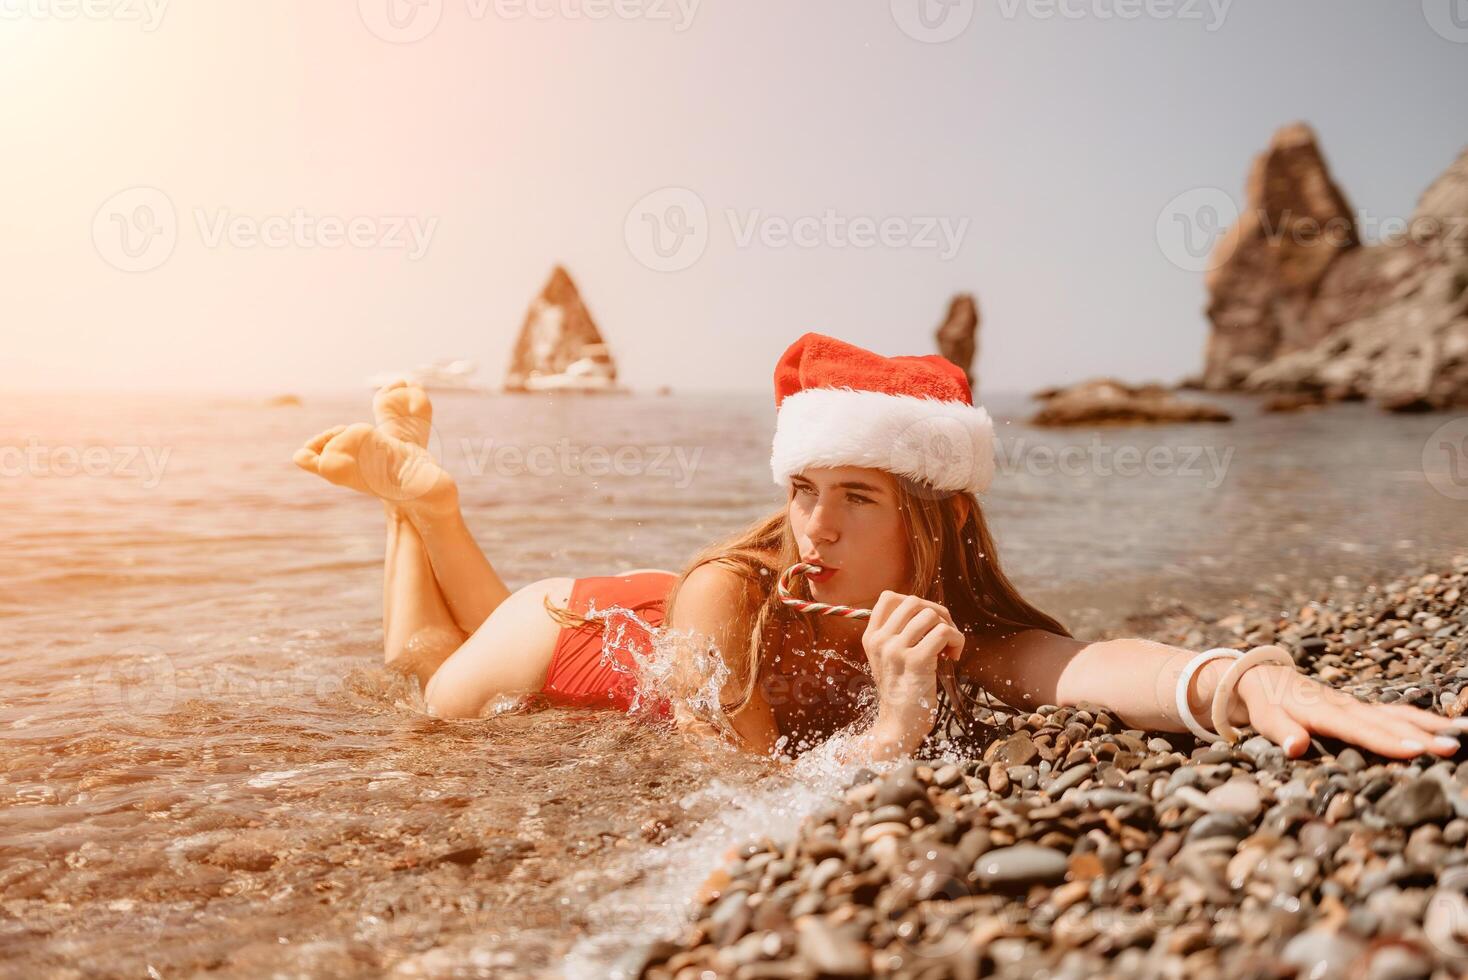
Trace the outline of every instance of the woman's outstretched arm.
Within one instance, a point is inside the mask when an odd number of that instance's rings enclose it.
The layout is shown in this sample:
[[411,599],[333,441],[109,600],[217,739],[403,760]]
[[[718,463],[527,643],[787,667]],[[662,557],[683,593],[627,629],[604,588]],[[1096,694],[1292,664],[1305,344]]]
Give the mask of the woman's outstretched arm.
[[[1104,705],[1131,727],[1154,731],[1183,732],[1188,730],[1176,708],[1175,695],[1178,679],[1194,652],[1150,640],[1131,638],[1084,642],[1036,628],[984,641],[965,660],[966,672],[998,697],[1015,706],[1032,708],[1041,704],[1074,705],[1085,701]],[[1265,663],[1248,669],[1241,677],[1228,721],[1233,725],[1249,724],[1294,757],[1305,752],[1311,732],[1348,741],[1389,757],[1412,758],[1426,751],[1449,757],[1457,751],[1456,733],[1468,729],[1468,720],[1452,720],[1408,705],[1369,703],[1333,689],[1289,667]],[[1201,724],[1211,730],[1210,709],[1216,686],[1232,661],[1220,658],[1208,662],[1193,674],[1187,694],[1189,707]]]

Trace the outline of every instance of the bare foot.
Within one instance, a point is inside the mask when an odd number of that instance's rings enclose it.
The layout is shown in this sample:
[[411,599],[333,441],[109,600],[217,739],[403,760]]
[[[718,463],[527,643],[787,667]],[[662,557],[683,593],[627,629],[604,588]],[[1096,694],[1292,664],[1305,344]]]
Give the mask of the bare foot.
[[419,385],[400,379],[385,385],[376,392],[373,401],[374,418],[379,429],[389,436],[424,447],[428,445],[433,412],[432,406],[426,391]]
[[456,503],[456,488],[451,477],[435,462],[427,450],[415,444],[386,434],[385,429],[364,423],[329,428],[306,442],[292,457],[296,465],[335,484],[374,496],[397,506],[434,508]]

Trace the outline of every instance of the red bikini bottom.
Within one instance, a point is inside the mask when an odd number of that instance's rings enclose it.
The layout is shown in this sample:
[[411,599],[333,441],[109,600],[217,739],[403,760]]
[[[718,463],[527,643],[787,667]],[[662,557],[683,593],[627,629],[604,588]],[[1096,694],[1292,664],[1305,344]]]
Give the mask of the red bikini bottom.
[[[645,657],[652,647],[649,632],[624,613],[619,613],[581,627],[563,627],[558,635],[542,694],[553,704],[583,707],[607,707],[628,711],[637,693],[635,652]],[[598,612],[616,605],[631,610],[651,627],[661,626],[665,613],[665,601],[678,576],[661,571],[575,579],[567,605],[571,611],[584,616],[593,602]],[[649,710],[652,717],[671,717],[671,706],[662,698]]]

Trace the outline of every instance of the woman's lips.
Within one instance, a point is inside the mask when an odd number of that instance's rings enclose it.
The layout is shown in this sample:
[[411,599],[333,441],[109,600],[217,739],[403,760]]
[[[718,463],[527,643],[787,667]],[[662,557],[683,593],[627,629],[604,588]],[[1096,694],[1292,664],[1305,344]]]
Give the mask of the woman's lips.
[[810,571],[806,573],[807,579],[816,582],[826,582],[837,573],[838,569],[832,568],[824,568],[819,572]]

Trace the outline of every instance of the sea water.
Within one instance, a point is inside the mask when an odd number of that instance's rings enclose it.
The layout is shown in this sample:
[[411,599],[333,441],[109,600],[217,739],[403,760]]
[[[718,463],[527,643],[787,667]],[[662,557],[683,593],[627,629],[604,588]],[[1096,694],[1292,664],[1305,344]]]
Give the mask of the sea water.
[[[426,716],[416,686],[382,670],[382,506],[295,469],[290,453],[316,430],[369,417],[368,391],[269,408],[261,397],[22,395],[0,401],[0,668],[0,943],[8,966],[26,976],[67,967],[96,975],[382,974],[591,975],[678,922],[718,858],[754,834],[781,838],[852,774],[825,745],[789,765],[760,760],[629,716],[513,703],[493,717],[451,723]],[[983,503],[1005,569],[1025,596],[1085,638],[1159,608],[1222,612],[1236,596],[1277,595],[1431,561],[1468,543],[1464,493],[1437,438],[1450,415],[1388,415],[1361,403],[1292,415],[1263,415],[1249,398],[1208,397],[1236,414],[1234,424],[1063,430],[1029,428],[1024,398],[995,395],[1000,469]],[[646,566],[678,571],[697,550],[782,506],[767,464],[774,412],[766,392],[601,398],[440,396],[432,446],[459,481],[465,516],[478,542],[512,589],[546,577],[604,575]]]

